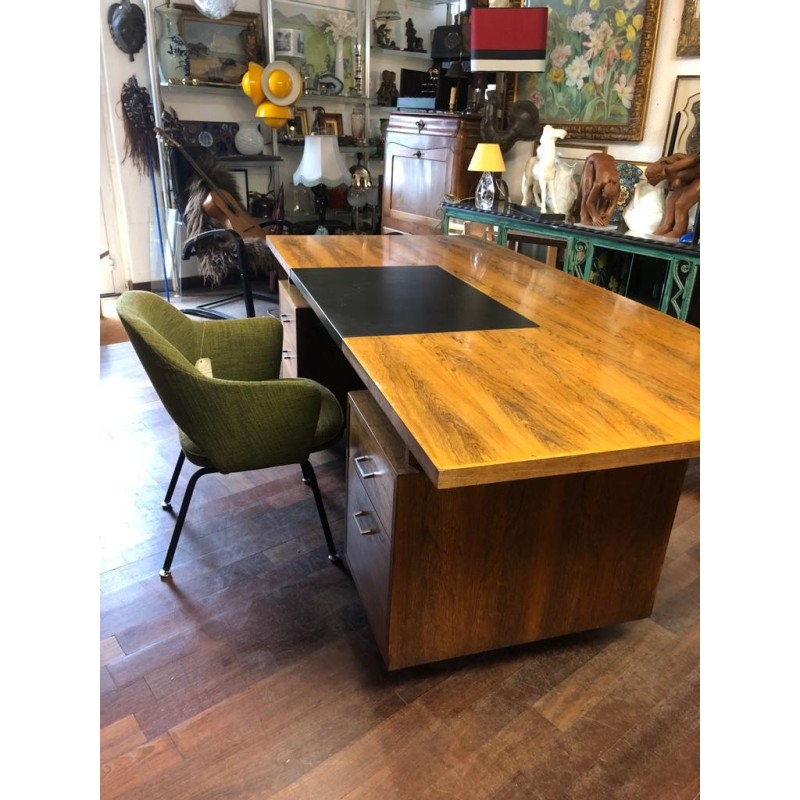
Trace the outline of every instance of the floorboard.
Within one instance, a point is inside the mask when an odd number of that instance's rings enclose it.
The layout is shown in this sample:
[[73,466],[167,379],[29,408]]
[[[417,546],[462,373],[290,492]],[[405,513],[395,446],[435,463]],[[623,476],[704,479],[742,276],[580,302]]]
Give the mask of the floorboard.
[[[174,519],[159,506],[177,454],[175,429],[153,392],[128,341],[101,346],[100,371],[104,520],[100,559],[100,779],[102,800],[290,799],[527,800],[692,800],[699,795],[699,463],[690,464],[651,619],[388,674],[383,668],[351,578],[328,561],[311,494],[295,467],[200,479],[174,563],[172,582],[157,578]],[[313,455],[336,542],[344,536],[344,448]]]

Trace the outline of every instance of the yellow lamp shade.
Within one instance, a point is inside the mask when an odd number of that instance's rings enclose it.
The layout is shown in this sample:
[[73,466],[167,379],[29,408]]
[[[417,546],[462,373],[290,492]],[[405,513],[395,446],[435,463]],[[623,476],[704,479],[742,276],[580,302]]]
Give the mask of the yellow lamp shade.
[[303,89],[303,79],[297,69],[287,62],[283,61],[274,61],[264,68],[261,78],[261,86],[266,99],[275,105],[286,106],[292,106],[300,95]]
[[293,118],[293,111],[291,107],[285,106],[279,106],[266,100],[259,105],[256,111],[256,116],[263,119],[264,123],[274,128],[280,128],[289,120]]
[[263,67],[255,62],[250,62],[247,70],[244,74],[241,81],[242,88],[244,92],[252,101],[256,105],[262,103],[266,98],[261,83]]

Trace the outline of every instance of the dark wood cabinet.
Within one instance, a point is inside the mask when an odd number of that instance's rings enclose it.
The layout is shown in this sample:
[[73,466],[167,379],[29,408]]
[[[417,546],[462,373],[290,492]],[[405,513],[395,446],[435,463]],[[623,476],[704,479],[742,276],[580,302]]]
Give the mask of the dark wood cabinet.
[[431,233],[441,221],[440,205],[447,194],[463,198],[473,195],[479,174],[467,172],[467,168],[480,137],[480,118],[441,114],[395,113],[390,116],[386,134],[382,205],[382,232]]

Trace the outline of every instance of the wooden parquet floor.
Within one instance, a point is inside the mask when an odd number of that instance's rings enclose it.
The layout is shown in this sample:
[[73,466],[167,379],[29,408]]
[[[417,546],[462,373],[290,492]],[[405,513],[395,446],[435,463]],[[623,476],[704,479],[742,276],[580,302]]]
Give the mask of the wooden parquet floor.
[[[174,519],[159,507],[177,455],[175,431],[127,342],[101,347],[101,394],[105,521],[101,544],[100,739],[101,797],[156,800],[290,800],[470,800],[692,800],[700,794],[699,677],[699,463],[690,465],[651,618],[601,630],[392,673],[384,672],[353,583],[346,572],[329,564],[310,492],[296,467],[200,479],[169,581],[157,578]],[[337,542],[344,531],[344,448],[312,456]]]

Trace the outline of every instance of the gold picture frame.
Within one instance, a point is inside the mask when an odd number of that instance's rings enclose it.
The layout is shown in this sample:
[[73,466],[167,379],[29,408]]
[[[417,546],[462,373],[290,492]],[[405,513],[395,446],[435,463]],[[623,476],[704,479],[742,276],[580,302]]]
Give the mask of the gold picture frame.
[[[529,7],[549,7],[547,63],[544,73],[517,73],[512,100],[529,100],[537,106],[541,123],[565,129],[570,138],[603,141],[642,141],[661,14],[661,0],[644,0],[634,7],[625,0],[598,0],[597,9],[591,12],[591,27],[575,30],[575,8],[546,0],[530,0]],[[586,56],[594,48],[595,56],[587,60]]]
[[343,135],[343,115],[340,113],[324,113],[324,133],[332,135],[341,136]]
[[676,51],[677,57],[700,57],[700,21],[699,0],[684,0],[684,6],[681,18],[681,26]]
[[292,140],[302,140],[305,136],[309,135],[308,117],[308,113],[306,108],[295,107],[293,119],[289,120],[287,126],[289,129],[289,135]]
[[[194,5],[174,4],[175,8],[181,11],[179,30],[189,52],[190,79],[206,83],[216,83],[222,85],[239,85],[251,59],[258,63],[264,63],[264,51],[263,30],[260,13],[234,12],[221,19],[214,19],[201,14]],[[251,34],[246,39],[245,33]]]

